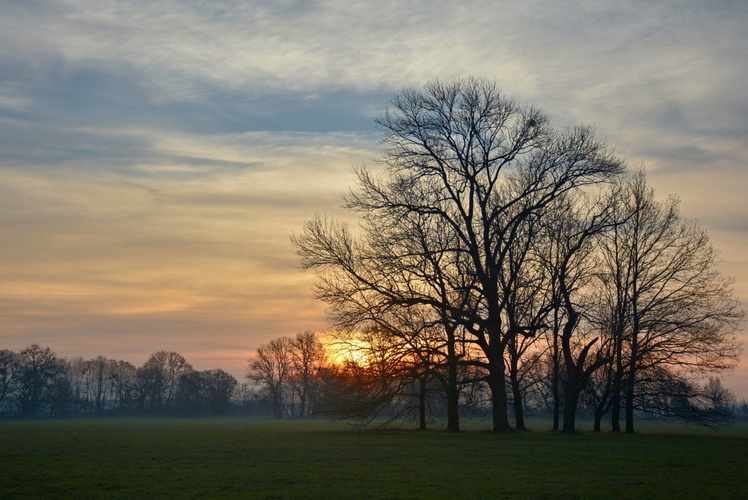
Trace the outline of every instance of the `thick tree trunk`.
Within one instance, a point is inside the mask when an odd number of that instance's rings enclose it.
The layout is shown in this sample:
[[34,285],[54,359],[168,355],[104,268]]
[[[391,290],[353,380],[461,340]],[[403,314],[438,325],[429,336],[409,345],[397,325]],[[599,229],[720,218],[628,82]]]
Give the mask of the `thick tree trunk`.
[[460,432],[459,411],[459,391],[457,381],[457,365],[458,361],[453,330],[448,329],[447,364],[447,388],[446,392],[447,400],[447,432]]
[[571,340],[572,334],[578,321],[579,316],[571,307],[571,302],[567,298],[568,310],[568,319],[563,329],[563,333],[561,337],[563,356],[566,369],[566,374],[564,388],[564,400],[563,423],[562,432],[572,434],[576,432],[576,413],[579,396],[583,385],[581,380],[585,357],[584,353],[580,354],[579,359],[575,361],[571,348]]
[[512,430],[508,418],[508,402],[505,379],[505,365],[503,356],[494,356],[494,359],[490,361],[490,366],[488,383],[491,393],[492,409],[493,432],[507,432]]
[[564,404],[564,415],[562,432],[569,434],[574,434],[576,431],[576,413],[578,404],[579,394],[580,391],[571,382],[566,385]]
[[581,379],[582,375],[575,369],[571,369],[567,374],[567,380],[564,386],[564,402],[563,423],[562,432],[572,434],[576,433],[576,414],[578,406],[579,397],[584,385]]
[[505,384],[503,382],[496,384],[490,384],[492,396],[492,412],[493,432],[507,432],[512,430],[512,429],[509,423],[507,412],[507,396]]

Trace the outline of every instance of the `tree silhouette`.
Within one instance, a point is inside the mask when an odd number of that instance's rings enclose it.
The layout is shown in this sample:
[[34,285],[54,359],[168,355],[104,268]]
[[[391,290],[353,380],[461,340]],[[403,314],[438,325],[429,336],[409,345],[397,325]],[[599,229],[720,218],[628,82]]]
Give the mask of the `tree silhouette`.
[[445,328],[464,331],[481,350],[485,359],[472,362],[487,372],[484,378],[491,392],[494,431],[509,430],[505,356],[508,344],[518,335],[536,331],[539,325],[512,324],[511,307],[515,288],[523,285],[517,278],[530,260],[509,258],[517,238],[546,213],[549,206],[561,195],[610,178],[622,171],[621,162],[614,158],[590,127],[582,126],[564,131],[553,130],[537,108],[518,105],[504,97],[493,82],[472,78],[445,84],[433,81],[422,91],[407,89],[393,98],[394,109],[376,121],[383,132],[384,147],[379,161],[386,167],[382,179],[375,179],[366,169],[358,169],[359,187],[347,197],[347,207],[361,215],[363,237],[356,241],[343,226],[314,219],[294,241],[304,269],[316,269],[320,277],[317,295],[335,307],[349,300],[374,303],[379,307],[429,306],[441,313]]

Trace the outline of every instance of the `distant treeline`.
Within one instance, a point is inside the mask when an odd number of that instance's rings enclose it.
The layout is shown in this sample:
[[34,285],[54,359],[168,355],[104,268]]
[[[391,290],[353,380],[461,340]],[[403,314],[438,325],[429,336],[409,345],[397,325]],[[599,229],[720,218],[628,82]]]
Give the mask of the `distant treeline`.
[[99,356],[93,359],[75,358],[67,360],[59,357],[50,349],[33,344],[19,351],[0,350],[0,416],[15,418],[155,415],[213,416],[237,413],[263,413],[263,404],[249,383],[239,384],[235,377],[220,369],[196,371],[180,353],[163,351],[153,353],[142,366],[137,367],[129,362]]
[[[438,366],[427,369],[409,356],[391,356],[393,346],[371,341],[357,343],[353,350],[339,342],[325,346],[315,332],[305,331],[291,337],[282,337],[263,344],[249,361],[247,382],[239,383],[234,376],[220,369],[196,371],[180,353],[165,351],[155,352],[138,368],[129,362],[100,356],[90,359],[79,357],[71,359],[60,358],[50,349],[33,344],[19,351],[0,350],[0,418],[39,418],[133,416],[183,416],[192,417],[234,415],[272,416],[276,418],[297,418],[324,417],[357,421],[364,424],[376,418],[380,421],[416,421],[422,425],[446,419],[447,405],[443,387],[438,381]],[[713,377],[701,390],[714,397],[698,411],[693,407],[678,414],[647,411],[645,406],[636,411],[642,417],[672,419],[711,424],[724,424],[735,418],[748,420],[748,401],[739,402]],[[525,376],[526,390],[522,403],[526,414],[544,417],[553,416],[553,401],[548,373],[541,370]],[[460,414],[476,418],[488,418],[490,414],[490,394],[482,381],[466,372],[461,385]],[[583,397],[579,415],[593,415],[595,411],[594,397]]]

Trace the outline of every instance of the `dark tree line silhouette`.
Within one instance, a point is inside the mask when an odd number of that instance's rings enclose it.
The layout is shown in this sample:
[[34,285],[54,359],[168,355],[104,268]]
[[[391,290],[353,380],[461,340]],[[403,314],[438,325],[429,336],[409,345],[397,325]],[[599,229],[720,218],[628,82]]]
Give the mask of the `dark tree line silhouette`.
[[69,360],[57,357],[51,349],[33,344],[19,351],[0,350],[0,416],[25,418],[120,415],[176,415],[207,416],[228,414],[247,407],[248,397],[241,402],[236,399],[241,395],[236,378],[220,369],[195,371],[183,356],[175,352],[160,351],[152,354],[142,366],[136,367],[130,363],[101,356],[91,359],[76,358]]

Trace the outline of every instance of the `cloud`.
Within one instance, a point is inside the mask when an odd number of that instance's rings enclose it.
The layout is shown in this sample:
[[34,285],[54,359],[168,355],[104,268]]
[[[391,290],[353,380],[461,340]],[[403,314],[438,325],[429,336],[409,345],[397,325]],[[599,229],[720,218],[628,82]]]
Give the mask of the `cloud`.
[[[124,171],[118,159],[81,157],[79,162],[65,161],[50,168],[46,165],[22,169],[5,167],[0,174],[0,255],[2,321],[8,330],[2,337],[8,347],[19,349],[30,339],[55,343],[55,349],[63,353],[91,354],[90,350],[108,342],[116,352],[134,341],[150,352],[175,344],[194,351],[206,335],[220,334],[223,342],[245,342],[248,350],[275,336],[309,328],[324,328],[323,306],[311,300],[312,277],[299,273],[288,236],[316,211],[336,211],[340,193],[352,182],[351,163],[366,158],[370,138],[356,134],[264,133],[200,135],[124,129],[110,135],[127,137],[139,144],[147,144]],[[87,342],[92,335],[100,340]]]

